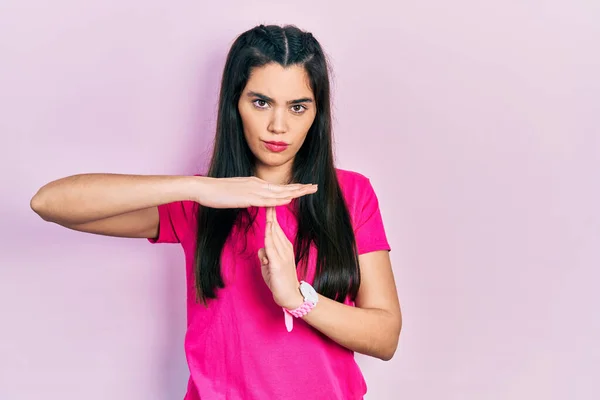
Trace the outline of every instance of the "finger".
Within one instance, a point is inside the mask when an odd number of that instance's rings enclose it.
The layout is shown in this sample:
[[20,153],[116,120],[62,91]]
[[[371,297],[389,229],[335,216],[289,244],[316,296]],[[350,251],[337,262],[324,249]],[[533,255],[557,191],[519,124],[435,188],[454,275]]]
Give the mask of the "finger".
[[285,233],[276,220],[274,226],[274,240],[277,245],[280,254],[283,258],[285,256],[285,252],[289,251],[290,247],[290,242]]
[[261,207],[272,207],[289,204],[292,200],[292,198],[290,197],[278,199],[276,198],[271,198],[261,197],[254,200],[251,204],[252,206]]
[[283,229],[279,223],[277,219],[276,221],[275,230],[278,234],[278,235],[281,239],[282,244],[287,248],[292,250],[293,252],[293,245],[289,238],[287,236]]
[[273,225],[273,242],[275,243],[278,253],[282,258],[286,256],[286,252],[289,252],[290,244],[283,230],[279,224],[276,214],[276,210],[273,208],[271,212],[271,221]]
[[258,257],[261,262],[262,265],[267,265],[268,263],[268,258],[266,254],[266,252],[264,248],[262,248],[258,250]]
[[295,198],[310,194],[311,194],[317,191],[316,186],[312,186],[293,190],[278,192],[266,191],[262,194],[260,198],[254,201],[252,205],[261,207],[267,207],[283,205],[289,204]]
[[269,207],[267,210],[267,222],[268,226],[267,230],[269,237],[269,243],[273,248],[273,253],[276,253],[279,258],[282,259],[285,257],[286,251],[285,243],[282,240],[277,230],[278,223],[276,213],[275,207]]
[[269,192],[262,195],[264,198],[273,199],[280,199],[293,198],[293,194],[296,193],[304,193],[301,191],[283,191],[281,192]]
[[290,203],[293,199],[314,193],[314,191],[297,191],[299,192],[285,193],[281,193],[275,194],[273,193],[264,195],[258,200],[256,200],[260,203],[256,205],[265,207],[282,205]]
[[284,194],[295,198],[315,193],[318,191],[318,187],[316,185],[312,185],[314,186],[305,187],[298,189],[291,190]]
[[265,234],[265,244],[264,248],[265,252],[270,264],[277,256],[278,258],[278,253],[276,249],[275,245],[273,241],[272,227],[272,223],[270,221],[266,223]]
[[269,212],[270,210],[269,220],[273,225],[273,233],[275,233],[275,229],[278,224],[276,209],[275,207],[270,207]]
[[276,193],[292,190],[300,189],[313,186],[314,185],[308,184],[278,184],[270,183],[266,182],[268,183],[263,184],[262,188],[268,191]]
[[306,192],[310,193],[315,192],[318,190],[318,185],[314,185],[310,184],[312,185],[304,185],[300,187],[294,188],[288,188],[283,192],[287,191],[289,193],[302,192]]
[[279,225],[276,212],[276,208],[271,206],[270,211],[271,233],[273,240],[274,244],[275,244],[277,249],[281,256],[281,243],[280,239],[278,235],[278,231],[277,229]]
[[276,217],[275,214],[275,207],[268,207],[266,211],[266,216],[265,241],[265,249],[267,253],[267,257],[270,259],[277,256],[280,257],[281,253],[279,249],[280,246],[278,241],[276,241],[274,226]]
[[277,197],[281,196],[283,197],[292,195],[296,196],[316,192],[318,189],[317,185],[308,184],[304,185],[284,185],[266,184],[260,194],[267,197]]

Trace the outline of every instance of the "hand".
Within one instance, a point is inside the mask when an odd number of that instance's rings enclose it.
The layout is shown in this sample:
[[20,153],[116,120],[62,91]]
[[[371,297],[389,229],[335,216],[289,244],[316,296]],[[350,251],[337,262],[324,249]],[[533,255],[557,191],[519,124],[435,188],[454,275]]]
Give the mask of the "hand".
[[255,177],[214,178],[206,177],[198,177],[200,183],[197,196],[191,199],[205,206],[215,208],[245,208],[253,206],[262,207],[272,207],[289,203],[295,198],[314,193],[317,191],[317,185],[307,184],[291,184],[283,185],[273,184]]
[[280,306],[289,309],[294,309],[302,305],[304,300],[299,290],[299,282],[297,276],[293,245],[287,238],[277,221],[276,212],[274,207],[269,207],[266,212],[267,216],[267,222],[265,232],[265,247],[258,250],[258,256],[261,262],[261,270],[263,278],[273,295],[274,301]]

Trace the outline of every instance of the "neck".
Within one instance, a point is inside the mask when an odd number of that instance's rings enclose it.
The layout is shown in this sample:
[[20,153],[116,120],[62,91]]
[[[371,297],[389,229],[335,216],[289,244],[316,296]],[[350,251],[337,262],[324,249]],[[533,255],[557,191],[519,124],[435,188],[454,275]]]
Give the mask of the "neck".
[[292,171],[291,167],[293,162],[291,159],[289,162],[283,165],[279,166],[270,166],[262,164],[257,164],[255,168],[255,176],[267,182],[277,184],[287,184],[291,182],[292,178]]

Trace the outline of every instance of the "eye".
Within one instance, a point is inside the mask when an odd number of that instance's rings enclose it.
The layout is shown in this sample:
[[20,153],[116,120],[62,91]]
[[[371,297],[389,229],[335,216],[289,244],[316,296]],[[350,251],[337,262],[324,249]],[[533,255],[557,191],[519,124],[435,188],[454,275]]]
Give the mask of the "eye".
[[259,99],[257,99],[252,102],[252,103],[256,108],[261,109],[266,109],[268,105],[268,104],[265,100]]
[[306,109],[306,107],[302,105],[296,105],[292,106],[292,111],[297,114],[302,114]]

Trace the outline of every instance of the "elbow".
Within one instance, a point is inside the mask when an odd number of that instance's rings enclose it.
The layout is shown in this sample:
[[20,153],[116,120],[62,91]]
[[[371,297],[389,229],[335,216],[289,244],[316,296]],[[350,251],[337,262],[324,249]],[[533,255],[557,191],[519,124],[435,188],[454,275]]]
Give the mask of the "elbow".
[[41,197],[39,191],[31,198],[30,203],[30,207],[35,213],[39,214],[39,211],[41,207]]
[[43,195],[40,190],[31,198],[30,203],[30,208],[44,220],[47,221],[49,220],[44,210],[45,206],[45,201]]
[[376,357],[383,361],[390,361],[394,356],[397,350],[399,341],[402,323],[401,318],[393,329],[391,329],[392,333],[386,342],[381,348]]
[[398,340],[396,340],[392,343],[391,343],[381,350],[377,356],[376,354],[376,357],[383,361],[390,361],[394,356],[397,350],[398,344]]

